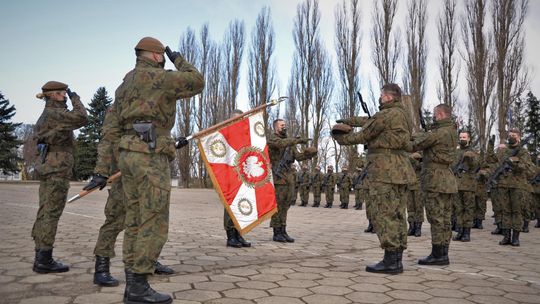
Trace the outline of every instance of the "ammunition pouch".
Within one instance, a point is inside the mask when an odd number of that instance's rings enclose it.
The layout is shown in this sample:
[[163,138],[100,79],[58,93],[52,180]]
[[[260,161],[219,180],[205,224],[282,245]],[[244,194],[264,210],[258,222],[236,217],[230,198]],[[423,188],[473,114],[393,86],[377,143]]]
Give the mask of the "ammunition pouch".
[[139,138],[140,139],[148,144],[149,148],[152,150],[156,148],[156,143],[157,137],[155,128],[152,122],[137,122],[133,123],[133,129],[135,133]]

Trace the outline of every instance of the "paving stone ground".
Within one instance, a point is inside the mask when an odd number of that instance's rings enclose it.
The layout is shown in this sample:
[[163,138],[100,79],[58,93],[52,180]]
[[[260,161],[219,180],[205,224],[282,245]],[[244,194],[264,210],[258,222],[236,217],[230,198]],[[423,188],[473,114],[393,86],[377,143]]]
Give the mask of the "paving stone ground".
[[[365,273],[365,265],[379,261],[382,255],[376,235],[363,233],[367,223],[364,211],[292,206],[289,212],[287,232],[297,240],[292,244],[282,244],[271,241],[272,232],[266,221],[245,237],[254,244],[252,248],[233,249],[225,247],[225,235],[223,229],[223,210],[214,191],[197,189],[173,189],[171,198],[169,239],[163,250],[160,261],[171,266],[177,273],[171,276],[154,276],[149,280],[155,289],[171,293],[178,304],[211,303],[306,304],[373,303],[490,303],[540,303],[540,229],[532,228],[530,233],[521,234],[521,247],[498,246],[499,236],[491,236],[492,220],[488,211],[484,230],[472,230],[471,243],[452,242],[450,249],[451,265],[444,267],[426,267],[418,265],[416,261],[430,252],[429,224],[424,224],[422,238],[409,238],[409,244],[403,258],[405,271],[401,276]],[[92,283],[94,258],[92,254],[99,228],[104,220],[103,210],[107,191],[97,192],[67,206],[60,221],[54,253],[59,260],[70,265],[71,269],[68,273],[42,275],[33,273],[31,268],[34,254],[30,232],[37,211],[38,184],[0,183],[0,303],[42,304],[55,303],[121,303],[125,283],[121,258],[122,233],[115,249],[118,256],[112,259],[112,274],[121,281],[120,286],[112,288],[98,287]],[[70,197],[82,188],[82,184],[71,184]]]

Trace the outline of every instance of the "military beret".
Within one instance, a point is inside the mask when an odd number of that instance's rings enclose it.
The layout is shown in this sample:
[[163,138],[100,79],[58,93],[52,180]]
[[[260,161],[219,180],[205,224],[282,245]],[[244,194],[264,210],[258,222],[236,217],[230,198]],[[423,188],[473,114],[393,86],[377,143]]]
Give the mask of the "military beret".
[[352,127],[346,124],[337,124],[333,126],[331,132],[332,136],[347,134],[351,132],[352,131]]
[[50,81],[46,83],[41,88],[43,92],[53,91],[66,90],[68,87],[68,85],[64,83],[56,81]]
[[158,40],[152,37],[144,37],[139,41],[135,47],[135,50],[143,50],[158,53],[163,53],[165,52],[165,48],[163,44]]

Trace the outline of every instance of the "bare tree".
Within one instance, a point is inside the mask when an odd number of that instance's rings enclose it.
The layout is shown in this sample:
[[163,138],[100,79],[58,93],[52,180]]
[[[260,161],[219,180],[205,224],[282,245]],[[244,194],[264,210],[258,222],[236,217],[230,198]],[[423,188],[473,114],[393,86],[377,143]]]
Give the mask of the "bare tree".
[[[186,136],[193,133],[194,127],[195,97],[183,99],[178,101],[176,119],[177,133],[181,135]],[[191,176],[190,172],[192,168],[193,150],[190,144],[190,146],[177,151],[177,158],[179,173],[179,184],[186,188],[190,187],[191,180]],[[195,32],[189,27],[181,36],[179,50],[186,60],[197,65],[198,56],[199,54],[197,45]]]
[[387,83],[395,82],[396,78],[396,69],[400,54],[400,38],[399,31],[392,31],[393,27],[393,23],[397,7],[397,0],[377,0],[375,4],[372,16],[373,27],[371,36],[373,49],[372,52],[372,60],[378,72],[378,83],[380,88]]
[[528,83],[528,75],[523,65],[524,47],[524,40],[523,25],[528,9],[528,0],[492,0],[492,14],[493,30],[496,58],[496,72],[497,78],[496,95],[498,108],[497,112],[498,116],[498,128],[499,136],[501,141],[505,140],[507,136],[507,125],[512,117],[509,117],[509,111],[516,100],[523,94]]
[[438,85],[437,92],[438,98],[444,103],[450,106],[454,109],[457,101],[456,91],[457,85],[457,81],[459,70],[456,66],[456,60],[455,56],[457,40],[458,40],[456,28],[456,0],[446,0],[442,11],[439,15],[438,26],[437,24],[440,51],[439,60],[439,68],[441,79]]
[[404,76],[404,91],[408,93],[411,97],[412,106],[416,114],[422,108],[425,92],[426,63],[427,55],[427,43],[425,35],[427,20],[426,12],[427,4],[425,0],[409,0],[408,6],[406,40],[408,55],[406,61],[406,72]]
[[484,33],[484,26],[486,11],[486,4],[484,0],[468,0],[465,4],[465,13],[461,21],[463,34],[464,48],[463,56],[465,61],[467,86],[469,98],[472,104],[472,111],[473,119],[478,135],[481,151],[485,150],[487,140],[490,134],[494,121],[496,115],[491,115],[496,109],[495,105],[492,99],[492,95],[496,79],[494,74],[495,68],[492,50],[492,42],[489,38],[489,34]]
[[[271,16],[270,8],[264,6],[258,15],[255,26],[252,31],[251,38],[251,46],[248,52],[249,65],[248,68],[248,93],[250,106],[253,108],[268,101],[272,96],[275,89],[275,84],[274,80],[276,72],[275,62],[271,59],[274,51],[274,33]],[[265,114],[265,121],[268,122],[268,114]]]
[[223,86],[223,100],[225,103],[223,117],[229,117],[233,110],[237,108],[237,104],[236,100],[238,93],[238,89],[240,77],[240,73],[244,44],[244,21],[235,20],[230,23],[227,31],[225,34],[222,47],[224,64],[225,66],[222,82]]
[[[360,47],[361,43],[360,18],[360,8],[357,0],[351,1],[342,1],[342,3],[336,5],[335,16],[335,43],[338,73],[340,81],[340,100],[337,104],[339,114],[343,117],[349,117],[356,116],[359,111],[358,103],[355,97],[360,88],[360,77],[359,73],[360,67]],[[358,154],[356,145],[347,148],[348,153],[347,158],[350,161],[355,158]]]

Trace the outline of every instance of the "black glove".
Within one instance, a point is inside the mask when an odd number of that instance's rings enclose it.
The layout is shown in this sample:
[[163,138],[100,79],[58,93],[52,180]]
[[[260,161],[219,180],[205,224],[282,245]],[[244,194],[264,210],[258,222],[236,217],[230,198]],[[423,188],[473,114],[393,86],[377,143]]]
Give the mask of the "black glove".
[[68,88],[67,87],[66,91],[69,98],[72,99],[75,95],[76,97],[77,93],[72,91]]
[[336,120],[336,123],[345,123],[345,120],[343,119],[340,119]]
[[177,58],[181,56],[181,54],[179,52],[173,51],[167,46],[165,50],[168,57],[173,64]]
[[184,147],[185,146],[187,146],[189,142],[186,138],[187,137],[178,137],[176,140],[175,147],[176,149],[180,149]]
[[97,187],[99,187],[99,190],[102,190],[107,184],[108,177],[99,174],[95,174],[92,178],[90,182],[82,189],[85,190],[91,190]]

